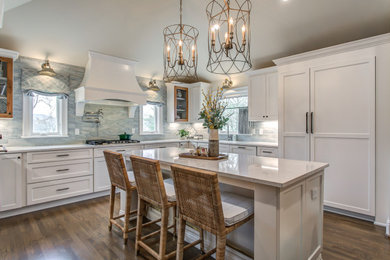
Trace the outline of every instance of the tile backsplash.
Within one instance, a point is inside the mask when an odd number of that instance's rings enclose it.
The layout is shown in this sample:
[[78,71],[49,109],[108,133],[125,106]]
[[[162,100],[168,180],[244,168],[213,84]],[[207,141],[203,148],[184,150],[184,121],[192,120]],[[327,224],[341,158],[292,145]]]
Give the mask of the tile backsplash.
[[[102,107],[104,116],[98,130],[94,123],[83,122],[80,117],[75,116],[75,102],[74,89],[79,87],[84,75],[84,68],[60,63],[51,63],[52,67],[57,73],[71,78],[70,83],[71,92],[69,96],[68,111],[68,137],[54,138],[22,138],[23,108],[22,78],[25,79],[22,75],[22,71],[28,69],[34,69],[39,70],[43,60],[34,59],[25,57],[20,57],[15,61],[14,68],[14,119],[0,119],[0,134],[4,135],[0,143],[10,146],[49,145],[69,144],[84,143],[86,139],[100,138],[117,139],[119,134],[124,132],[131,133],[134,128],[135,132],[132,139],[145,140],[168,139],[177,138],[177,133],[178,129],[186,128],[191,130],[192,133],[202,134],[206,139],[208,135],[207,132],[200,123],[192,124],[167,123],[166,112],[166,105],[163,106],[164,122],[164,134],[160,135],[139,135],[139,109],[136,110],[135,118],[128,118],[128,109],[124,107],[105,106],[99,105],[87,104],[85,111],[95,112]],[[239,135],[236,140],[245,140],[277,142],[277,121],[273,122],[258,122],[253,124],[251,135]],[[160,88],[158,92],[147,90],[147,85],[150,78],[136,77],[141,88],[147,92],[148,99],[157,100],[166,104],[167,88],[163,81],[157,81]],[[80,129],[80,135],[75,134],[76,129]],[[223,134],[220,139],[224,139]]]

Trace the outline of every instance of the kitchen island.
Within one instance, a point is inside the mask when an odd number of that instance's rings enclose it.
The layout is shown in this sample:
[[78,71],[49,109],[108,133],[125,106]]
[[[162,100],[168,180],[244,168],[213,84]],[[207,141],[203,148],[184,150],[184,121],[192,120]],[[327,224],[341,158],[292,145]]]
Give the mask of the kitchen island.
[[[160,161],[162,169],[169,171],[172,164],[177,164],[216,172],[221,184],[230,186],[237,189],[250,190],[254,199],[254,216],[253,233],[252,244],[254,259],[321,259],[323,224],[323,187],[324,169],[329,165],[325,163],[289,160],[274,158],[258,157],[249,155],[229,153],[229,159],[217,161],[211,161],[195,159],[179,158],[179,153],[188,151],[188,149],[174,148],[165,148],[161,149],[134,150],[125,154],[127,160],[132,154]],[[242,240],[248,240],[248,235],[243,234]]]

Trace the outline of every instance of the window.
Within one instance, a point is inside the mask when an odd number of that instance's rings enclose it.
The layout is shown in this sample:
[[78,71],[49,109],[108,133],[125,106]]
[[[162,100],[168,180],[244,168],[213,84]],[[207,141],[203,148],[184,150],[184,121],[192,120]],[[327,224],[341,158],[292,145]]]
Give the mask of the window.
[[151,134],[162,134],[162,106],[158,105],[147,104],[147,105],[140,106],[140,134],[146,135]]
[[229,121],[228,121],[227,125],[222,128],[221,133],[226,133],[229,126],[229,134],[249,134],[248,111],[248,96],[240,96],[238,97],[233,97],[224,99],[223,102],[227,103],[226,109],[224,113],[225,116],[229,117]]
[[67,107],[68,99],[63,95],[55,95],[38,93],[30,91],[30,92],[24,94],[23,99],[23,137],[62,137],[67,136]]

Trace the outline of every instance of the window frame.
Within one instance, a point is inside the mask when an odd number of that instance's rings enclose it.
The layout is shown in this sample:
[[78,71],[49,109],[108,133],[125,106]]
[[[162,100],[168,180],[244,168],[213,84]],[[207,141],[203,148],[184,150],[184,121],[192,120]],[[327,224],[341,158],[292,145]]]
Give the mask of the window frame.
[[[57,106],[57,114],[58,128],[58,132],[54,134],[43,134],[33,133],[33,97],[27,93],[23,93],[23,133],[22,138],[41,138],[64,137],[68,137],[68,100],[67,96],[62,99],[58,99]],[[44,96],[44,94],[34,93],[38,95]]]
[[139,114],[139,127],[140,135],[163,135],[163,119],[162,117],[163,113],[163,109],[162,105],[150,104],[145,104],[148,105],[152,105],[156,107],[156,114],[157,114],[155,119],[156,127],[156,131],[152,132],[148,132],[144,131],[143,126],[143,107],[146,105],[140,105],[139,108],[140,113]]
[[[237,93],[241,93],[239,95],[235,94],[227,95],[221,100],[228,100],[232,98],[244,97],[248,99],[249,99],[247,92],[245,92],[245,87],[238,90],[241,90],[241,91]],[[244,108],[249,108],[249,103],[248,106],[244,107],[238,107],[230,108],[226,108],[226,112],[228,112],[230,110]],[[230,130],[229,133],[229,134],[234,135],[246,135],[248,134],[243,134],[238,132],[234,132]],[[224,130],[223,128],[219,130],[220,135],[221,134],[228,134],[227,130]],[[242,91],[241,89],[244,89],[244,91]]]

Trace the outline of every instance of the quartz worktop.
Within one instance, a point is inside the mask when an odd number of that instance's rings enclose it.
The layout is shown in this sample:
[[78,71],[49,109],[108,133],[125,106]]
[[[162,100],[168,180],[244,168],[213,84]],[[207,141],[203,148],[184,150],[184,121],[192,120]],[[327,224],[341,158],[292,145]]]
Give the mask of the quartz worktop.
[[[64,145],[59,145],[37,146],[20,146],[10,147],[6,146],[7,151],[6,153],[0,152],[0,154],[15,153],[35,152],[46,151],[62,150],[75,149],[88,149],[105,147],[124,146],[132,145],[155,144],[166,143],[185,142],[189,141],[194,143],[196,142],[205,143],[209,141],[206,139],[197,140],[193,139],[164,139],[162,140],[141,141],[140,143],[117,144],[103,145],[74,144]],[[277,143],[259,142],[237,141],[229,141],[221,140],[220,143],[223,144],[235,145],[256,146],[277,147]]]
[[290,160],[286,159],[259,157],[252,155],[229,153],[228,159],[218,160],[207,160],[184,158],[179,158],[179,153],[188,152],[190,149],[178,148],[171,148],[156,149],[140,150],[135,150],[124,154],[128,159],[130,155],[136,155],[157,160],[168,165],[173,164],[177,164],[200,169],[216,172],[221,176],[237,179],[249,182],[267,185],[280,188],[288,186],[326,168],[329,164],[318,162]]

